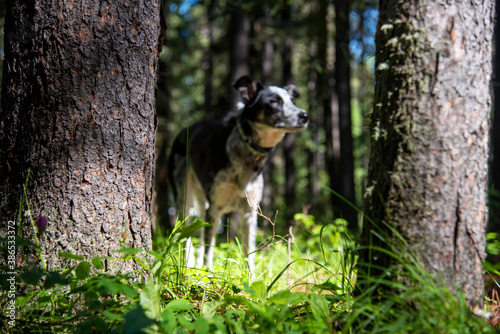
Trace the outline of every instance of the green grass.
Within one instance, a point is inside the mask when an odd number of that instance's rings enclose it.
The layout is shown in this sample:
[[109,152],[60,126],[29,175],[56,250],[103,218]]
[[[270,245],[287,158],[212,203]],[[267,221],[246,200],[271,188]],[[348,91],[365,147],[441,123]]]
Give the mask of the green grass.
[[[293,231],[293,243],[288,243],[292,236],[276,236],[271,244],[257,252],[256,269],[253,276],[249,273],[238,242],[224,243],[217,247],[214,269],[189,269],[184,266],[183,246],[186,238],[205,224],[199,220],[186,227],[179,223],[169,235],[156,235],[154,252],[127,248],[117,253],[116,261],[136,261],[141,269],[133,273],[118,273],[113,275],[103,272],[102,258],[85,259],[75,254],[59,253],[71,262],[66,269],[49,271],[22,265],[18,268],[16,301],[17,311],[15,328],[10,326],[8,317],[0,316],[0,333],[267,333],[492,333],[496,332],[482,319],[473,315],[466,305],[464,296],[457,297],[442,287],[414,261],[408,255],[392,253],[402,260],[391,270],[406,269],[405,286],[387,278],[369,281],[370,288],[357,297],[352,294],[356,277],[355,264],[356,245],[348,236],[342,220],[336,220],[328,224],[320,224],[311,216],[298,214],[294,217],[299,223]],[[10,300],[7,293],[2,293],[0,300],[2,315],[6,315]],[[1,278],[3,292],[9,292],[8,275],[4,274]],[[263,246],[271,242],[271,236],[259,235]],[[21,247],[37,247],[33,244],[18,240]]]

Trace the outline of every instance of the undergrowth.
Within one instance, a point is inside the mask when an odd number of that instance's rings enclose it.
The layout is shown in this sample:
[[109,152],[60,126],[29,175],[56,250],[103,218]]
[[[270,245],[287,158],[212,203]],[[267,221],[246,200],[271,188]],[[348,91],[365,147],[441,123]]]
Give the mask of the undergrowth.
[[[494,329],[468,309],[463,295],[456,296],[442,286],[415,262],[393,250],[392,256],[401,260],[397,265],[406,269],[405,285],[394,282],[389,277],[369,280],[369,289],[353,298],[353,292],[356,275],[354,264],[357,247],[348,234],[343,220],[336,220],[328,224],[319,224],[311,215],[299,214],[294,217],[299,224],[285,236],[273,236],[274,240],[262,238],[264,247],[258,252],[255,273],[249,273],[238,242],[222,244],[216,250],[216,264],[212,270],[185,268],[183,252],[184,241],[206,223],[197,221],[187,226],[179,222],[170,234],[157,236],[155,251],[125,248],[117,252],[117,257],[85,259],[77,254],[58,253],[68,260],[68,267],[57,270],[50,270],[21,263],[16,269],[15,295],[10,294],[9,269],[3,265],[0,328],[3,333],[322,333],[495,333]],[[103,260],[116,261],[134,261],[140,269],[130,273],[104,273]],[[12,299],[15,303],[16,314],[14,323],[9,318],[9,306]],[[38,246],[25,240],[17,239],[15,244],[21,248]],[[2,239],[3,251],[7,252],[7,239]]]

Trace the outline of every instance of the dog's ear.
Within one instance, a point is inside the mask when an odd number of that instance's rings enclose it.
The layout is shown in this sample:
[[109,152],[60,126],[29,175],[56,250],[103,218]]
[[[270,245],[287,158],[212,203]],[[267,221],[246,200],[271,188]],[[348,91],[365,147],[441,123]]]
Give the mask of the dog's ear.
[[244,104],[248,104],[253,101],[257,94],[263,87],[263,86],[259,81],[253,80],[250,76],[246,75],[241,77],[233,83],[233,87],[239,91],[242,100]]
[[295,85],[291,84],[290,84],[283,87],[288,93],[292,98],[295,98],[300,96],[300,93],[298,89]]

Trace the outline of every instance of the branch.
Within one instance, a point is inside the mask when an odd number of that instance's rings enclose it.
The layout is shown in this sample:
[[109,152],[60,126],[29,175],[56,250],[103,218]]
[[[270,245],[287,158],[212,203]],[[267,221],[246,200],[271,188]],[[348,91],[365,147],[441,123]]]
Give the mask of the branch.
[[279,241],[274,242],[275,236],[276,236],[275,231],[275,222],[277,218],[278,212],[278,210],[276,210],[275,216],[273,221],[268,217],[263,214],[260,205],[255,201],[255,197],[253,201],[256,205],[252,204],[249,198],[247,193],[245,193],[246,198],[249,206],[253,211],[256,211],[259,216],[267,220],[272,226],[273,227],[272,236],[271,240],[266,244],[259,247],[255,250],[248,254],[252,254],[272,245],[279,243],[289,235],[287,235],[283,236]]

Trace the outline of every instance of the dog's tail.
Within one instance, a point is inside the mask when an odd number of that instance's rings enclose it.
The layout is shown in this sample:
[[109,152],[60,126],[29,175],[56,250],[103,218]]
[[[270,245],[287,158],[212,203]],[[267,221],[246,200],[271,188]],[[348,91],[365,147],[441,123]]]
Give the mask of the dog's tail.
[[178,197],[178,191],[175,180],[176,178],[175,174],[176,166],[176,161],[178,161],[178,156],[186,158],[187,148],[187,130],[183,129],[176,137],[173,142],[172,147],[167,163],[167,176],[169,184],[173,191],[174,196],[177,201]]

